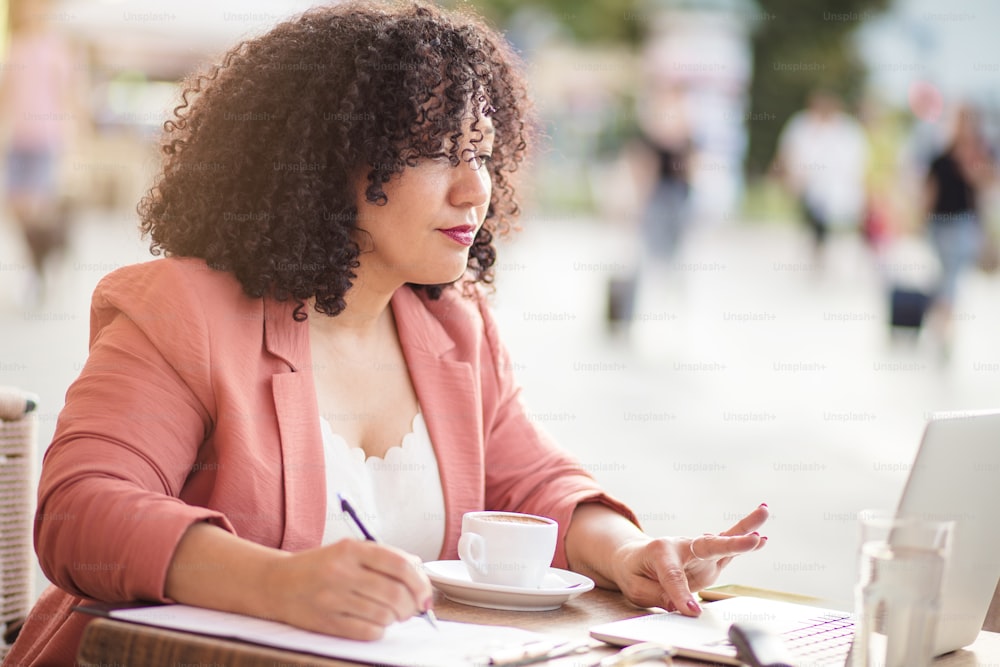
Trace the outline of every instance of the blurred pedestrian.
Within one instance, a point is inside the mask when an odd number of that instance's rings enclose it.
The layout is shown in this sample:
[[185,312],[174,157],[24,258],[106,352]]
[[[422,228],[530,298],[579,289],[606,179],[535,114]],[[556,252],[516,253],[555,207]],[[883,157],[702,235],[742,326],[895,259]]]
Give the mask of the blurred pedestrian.
[[652,86],[648,97],[638,102],[638,135],[626,148],[626,159],[635,178],[637,191],[642,202],[639,219],[639,250],[635,265],[629,272],[612,277],[609,287],[608,320],[612,328],[628,325],[633,317],[640,287],[657,287],[657,270],[669,267],[679,251],[688,230],[690,214],[690,163],[693,144],[688,107],[684,91],[675,84],[664,85]]
[[816,91],[810,95],[807,108],[792,116],[780,134],[775,168],[797,200],[803,217],[812,235],[815,264],[822,266],[824,250],[830,231],[835,228],[859,228],[865,209],[866,193],[865,178],[869,149],[864,130],[855,118],[843,111],[840,99],[828,91]]
[[59,172],[75,119],[70,90],[74,89],[71,78],[72,58],[64,38],[50,27],[47,20],[47,1],[15,2],[11,6],[11,34],[0,85],[0,123],[4,127],[5,191],[7,207],[23,235],[30,254],[34,273],[29,288],[28,303],[44,299],[45,271],[48,258],[65,247],[67,234],[67,212],[60,198]]
[[928,168],[924,185],[925,220],[930,238],[941,265],[940,279],[933,295],[932,324],[941,339],[945,355],[950,351],[953,315],[958,282],[961,274],[974,265],[983,252],[985,236],[979,209],[981,195],[996,177],[996,170],[991,152],[982,134],[978,113],[973,107],[963,105],[957,109],[952,137],[945,149],[933,158]]
[[682,242],[689,221],[690,163],[692,148],[691,125],[684,93],[675,85],[666,87],[652,96],[641,111],[640,148],[646,152],[645,162],[652,177],[641,225],[644,252],[648,259],[655,261],[669,261],[675,256]]

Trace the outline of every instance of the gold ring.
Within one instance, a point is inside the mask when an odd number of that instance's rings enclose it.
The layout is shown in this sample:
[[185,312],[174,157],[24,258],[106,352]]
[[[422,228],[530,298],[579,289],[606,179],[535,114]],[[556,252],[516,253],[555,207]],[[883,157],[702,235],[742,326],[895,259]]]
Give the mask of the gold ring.
[[698,538],[693,538],[689,543],[689,549],[692,556],[697,560],[701,561],[705,560],[709,560],[709,559],[698,556],[694,549],[694,541]]

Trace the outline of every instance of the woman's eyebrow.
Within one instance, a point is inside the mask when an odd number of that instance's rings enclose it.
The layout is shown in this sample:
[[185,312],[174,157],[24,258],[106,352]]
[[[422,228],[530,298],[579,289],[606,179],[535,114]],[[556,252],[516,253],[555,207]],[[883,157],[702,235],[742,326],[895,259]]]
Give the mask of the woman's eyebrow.
[[489,139],[494,139],[496,132],[494,127],[491,123],[490,125],[480,126],[476,126],[473,130],[473,132],[477,132],[481,134],[480,140]]

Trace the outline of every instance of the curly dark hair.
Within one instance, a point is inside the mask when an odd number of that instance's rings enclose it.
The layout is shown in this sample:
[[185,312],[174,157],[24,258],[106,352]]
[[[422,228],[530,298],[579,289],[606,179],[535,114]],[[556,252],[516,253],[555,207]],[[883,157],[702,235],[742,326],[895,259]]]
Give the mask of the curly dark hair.
[[[388,201],[382,185],[423,157],[446,155],[454,167],[467,158],[462,147],[462,121],[472,113],[474,144],[479,119],[490,115],[496,132],[492,158],[487,164],[494,186],[485,221],[471,247],[465,281],[491,283],[495,259],[494,234],[507,232],[519,211],[510,175],[524,159],[533,124],[519,60],[505,39],[472,14],[446,12],[421,2],[374,2],[360,0],[309,11],[229,50],[219,65],[188,78],[173,118],[164,124],[162,171],[138,207],[142,232],[151,238],[151,253],[203,258],[211,267],[233,273],[249,296],[296,300],[295,319],[306,320],[304,300],[314,297],[316,311],[333,316],[342,311],[362,252],[354,239],[358,215],[355,182],[366,171],[365,200],[378,206]],[[415,286],[437,299],[446,285]]]

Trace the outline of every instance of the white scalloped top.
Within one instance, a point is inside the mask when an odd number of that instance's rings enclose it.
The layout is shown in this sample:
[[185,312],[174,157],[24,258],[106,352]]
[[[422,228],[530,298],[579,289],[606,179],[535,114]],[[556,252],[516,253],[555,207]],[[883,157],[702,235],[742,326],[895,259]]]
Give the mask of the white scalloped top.
[[337,505],[337,492],[342,493],[349,499],[367,528],[382,542],[398,547],[427,561],[438,560],[444,539],[445,507],[437,460],[422,414],[418,411],[412,422],[411,431],[403,437],[401,444],[387,450],[384,457],[367,457],[360,447],[352,446],[341,436],[333,431],[329,421],[320,417],[325,460],[327,493],[327,513],[323,544],[329,544],[345,537],[364,538]]

